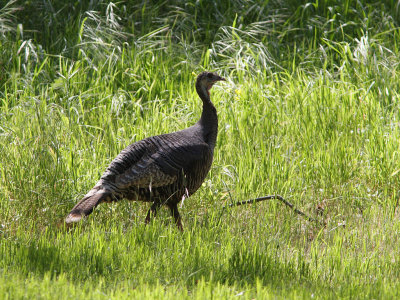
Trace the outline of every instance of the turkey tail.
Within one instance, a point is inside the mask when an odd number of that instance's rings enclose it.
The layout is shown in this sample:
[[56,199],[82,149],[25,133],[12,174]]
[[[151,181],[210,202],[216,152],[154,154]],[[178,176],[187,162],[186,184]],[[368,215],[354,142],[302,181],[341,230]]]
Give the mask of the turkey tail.
[[105,201],[111,196],[109,195],[111,194],[97,191],[94,194],[92,189],[79,203],[75,205],[69,214],[66,218],[65,221],[67,224],[72,223],[79,222],[82,218],[83,217],[89,215],[97,205],[104,201]]

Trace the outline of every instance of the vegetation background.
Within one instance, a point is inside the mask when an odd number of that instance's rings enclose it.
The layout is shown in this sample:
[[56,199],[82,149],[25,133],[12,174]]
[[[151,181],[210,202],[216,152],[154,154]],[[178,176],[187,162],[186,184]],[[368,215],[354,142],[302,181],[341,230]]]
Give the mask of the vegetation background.
[[[74,299],[191,298],[207,299],[300,298],[399,298],[400,288],[399,200],[400,170],[400,1],[325,0],[307,1],[275,0],[179,1],[94,1],[0,0],[0,298]],[[144,137],[181,129],[193,124],[199,117],[202,108],[194,88],[195,76],[203,70],[216,71],[228,79],[212,89],[212,98],[219,112],[220,126],[213,167],[202,188],[181,207],[186,232],[178,232],[166,210],[148,227],[143,222],[148,204],[124,201],[99,207],[85,222],[68,232],[57,226],[71,208],[95,183],[111,160],[127,145]],[[271,201],[221,211],[230,202],[276,193],[281,194],[302,210],[325,223],[323,227],[304,220],[277,202]]]

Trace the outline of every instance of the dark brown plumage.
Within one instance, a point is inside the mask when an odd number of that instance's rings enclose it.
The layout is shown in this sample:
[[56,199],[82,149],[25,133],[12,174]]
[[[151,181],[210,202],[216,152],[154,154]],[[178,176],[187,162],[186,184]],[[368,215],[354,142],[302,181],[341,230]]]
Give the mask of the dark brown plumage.
[[203,110],[200,120],[194,125],[181,131],[146,138],[130,145],[119,154],[111,163],[97,183],[70,212],[66,219],[66,223],[72,223],[80,221],[82,217],[90,214],[97,205],[103,202],[117,201],[123,198],[131,200],[153,202],[145,220],[147,224],[163,203],[169,207],[177,225],[182,231],[182,224],[177,205],[180,201],[196,192],[203,182],[212,165],[213,153],[217,137],[218,123],[216,110],[210,99],[209,91],[215,82],[225,79],[214,73],[204,72],[197,76],[196,89],[198,94],[203,102]]

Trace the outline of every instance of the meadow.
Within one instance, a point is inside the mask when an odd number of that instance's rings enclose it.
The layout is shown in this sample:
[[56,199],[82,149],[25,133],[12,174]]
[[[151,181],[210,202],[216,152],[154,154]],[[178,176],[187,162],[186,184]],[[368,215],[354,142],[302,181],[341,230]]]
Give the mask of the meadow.
[[[400,191],[400,6],[398,1],[330,0],[312,2],[287,0],[167,1],[14,1],[0,0],[0,299],[132,299],[136,298],[181,299],[392,299],[400,297]],[[177,229],[167,209],[162,209],[158,217],[146,226],[143,221],[150,204],[125,201],[101,205],[81,224],[68,231],[62,224],[63,219],[78,200],[94,185],[113,158],[128,145],[145,137],[182,129],[196,123],[201,113],[201,104],[194,87],[196,75],[205,70],[215,71],[228,80],[214,86],[210,94],[219,115],[219,130],[212,168],[202,187],[182,204],[183,233]],[[320,222],[309,222],[275,200],[222,210],[228,203],[277,193]]]

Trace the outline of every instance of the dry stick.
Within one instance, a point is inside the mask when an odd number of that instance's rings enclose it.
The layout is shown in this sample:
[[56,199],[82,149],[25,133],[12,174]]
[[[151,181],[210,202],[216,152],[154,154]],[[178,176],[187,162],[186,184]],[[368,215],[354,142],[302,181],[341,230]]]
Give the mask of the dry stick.
[[294,207],[294,205],[283,198],[282,196],[278,195],[268,195],[266,196],[257,198],[243,201],[239,201],[235,203],[229,204],[228,206],[224,206],[223,209],[227,207],[231,207],[255,203],[266,200],[277,199],[279,200],[289,207],[295,212],[300,215],[306,218],[308,221],[317,222],[317,220],[309,216],[303,212]]

